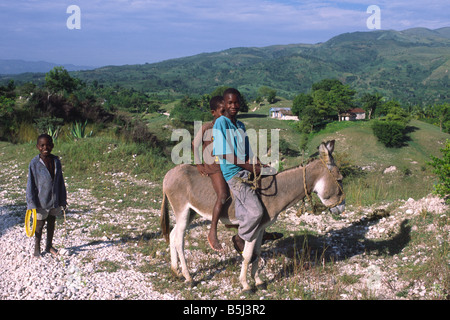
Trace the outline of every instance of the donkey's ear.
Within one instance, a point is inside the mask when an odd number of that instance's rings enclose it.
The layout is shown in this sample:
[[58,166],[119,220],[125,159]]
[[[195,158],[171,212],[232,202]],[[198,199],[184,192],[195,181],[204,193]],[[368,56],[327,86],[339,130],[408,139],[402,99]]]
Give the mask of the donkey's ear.
[[335,144],[335,140],[330,140],[332,141],[327,141],[325,144],[327,149],[328,149],[330,156],[333,153]]
[[322,142],[319,147],[319,154],[320,158],[322,158],[325,162],[325,163],[329,164],[331,163],[331,159],[330,156],[331,152],[329,151],[327,146],[326,143]]

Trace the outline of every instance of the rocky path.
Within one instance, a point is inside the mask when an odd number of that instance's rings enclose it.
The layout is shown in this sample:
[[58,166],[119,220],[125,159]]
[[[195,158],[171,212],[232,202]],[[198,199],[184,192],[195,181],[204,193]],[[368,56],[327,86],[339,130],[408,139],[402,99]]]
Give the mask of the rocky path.
[[[449,209],[440,198],[429,196],[419,200],[400,201],[395,207],[387,209],[389,204],[375,208],[351,208],[338,219],[326,213],[297,215],[295,210],[289,210],[280,215],[277,224],[283,227],[285,237],[265,246],[263,253],[264,276],[271,282],[284,281],[298,281],[305,289],[315,290],[319,287],[332,287],[339,283],[345,283],[345,289],[335,298],[342,299],[376,298],[381,299],[444,299],[448,293],[445,279],[437,279],[433,282],[417,280],[405,281],[398,271],[405,265],[420,265],[427,262],[431,248],[421,244],[407,253],[401,241],[410,241],[411,235],[419,230],[432,235],[436,245],[447,243],[450,237],[450,228],[448,223]],[[34,239],[26,236],[24,229],[25,204],[20,195],[24,196],[24,186],[17,183],[24,173],[11,163],[0,165],[0,300],[25,300],[29,299],[76,300],[126,299],[131,300],[165,300],[184,299],[179,292],[164,293],[157,290],[152,283],[160,275],[154,272],[141,272],[139,267],[148,262],[149,256],[127,250],[133,243],[103,236],[93,239],[92,232],[98,226],[94,223],[88,224],[84,222],[98,219],[98,212],[85,208],[90,207],[104,210],[108,214],[104,202],[94,198],[88,190],[80,189],[69,194],[69,203],[78,204],[70,209],[70,214],[67,218],[72,228],[68,238],[61,218],[57,223],[55,239],[60,248],[60,255],[56,257],[44,253],[37,259],[32,256]],[[299,257],[292,253],[292,237],[299,227],[316,235],[309,238],[310,243],[314,241],[327,248],[327,261],[334,261],[333,272],[316,279],[291,275],[288,280],[280,279],[280,274],[287,274],[281,268],[279,260],[272,258],[278,254],[282,254],[287,265]],[[203,293],[202,299],[224,299],[237,288],[230,288],[230,277],[214,277],[214,272],[204,266],[210,255],[219,260],[218,255],[204,250],[188,250],[187,254],[192,269],[210,273],[205,278],[209,277],[216,288],[213,294]],[[190,230],[190,240],[204,241],[204,228]],[[431,216],[421,225],[406,226],[406,221],[411,221],[425,214]],[[132,223],[124,216],[117,215],[116,223],[126,226]],[[231,249],[222,260],[235,259],[235,252]],[[272,292],[265,292],[265,299],[277,298]],[[152,220],[158,220],[157,209],[147,213],[153,215]],[[371,254],[371,251],[383,251],[387,253]],[[202,267],[197,267],[196,262],[203,263]],[[46,235],[44,230],[43,243]]]
[[[96,242],[87,236],[88,232],[80,225],[79,232],[68,237],[65,236],[65,229],[59,226],[55,233],[55,242],[65,245],[60,251],[60,255],[55,257],[48,253],[43,253],[40,258],[33,257],[34,240],[26,236],[24,230],[22,206],[18,207],[1,197],[0,207],[0,299],[22,300],[31,299],[62,300],[66,299],[83,300],[118,299],[163,300],[175,298],[171,295],[159,293],[153,289],[152,280],[153,274],[139,272],[136,268],[146,257],[135,253],[131,259],[124,249],[125,243],[101,238]],[[83,212],[81,217],[76,213],[71,214],[71,224],[79,218],[89,219],[89,213]],[[108,269],[108,262],[121,267],[111,273]],[[44,230],[42,247],[46,235]]]
[[[143,299],[174,300],[174,296],[154,291],[152,283],[153,274],[139,272],[138,267],[146,257],[134,253],[132,258],[124,249],[127,244],[117,240],[111,240],[104,237],[93,239],[88,234],[96,227],[95,223],[86,227],[85,222],[96,218],[94,211],[79,209],[87,203],[95,208],[102,208],[101,205],[92,206],[98,200],[91,196],[89,190],[81,189],[68,194],[68,202],[77,206],[70,208],[70,214],[66,218],[71,227],[70,236],[67,236],[67,230],[63,223],[64,219],[58,219],[53,241],[60,247],[60,255],[55,257],[48,253],[42,253],[40,258],[33,257],[34,239],[26,236],[24,228],[25,205],[24,201],[25,191],[23,184],[17,183],[25,173],[20,171],[16,163],[2,163],[0,169],[0,300],[48,299],[55,300],[72,299],[76,300],[123,299]],[[121,266],[112,272],[108,267],[108,263]],[[45,226],[41,247],[45,247],[46,230]]]

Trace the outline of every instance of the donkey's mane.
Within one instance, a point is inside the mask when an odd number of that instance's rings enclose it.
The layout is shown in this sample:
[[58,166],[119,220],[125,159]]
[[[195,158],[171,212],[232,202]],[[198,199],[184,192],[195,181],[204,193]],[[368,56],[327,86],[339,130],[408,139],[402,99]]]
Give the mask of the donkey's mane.
[[319,158],[311,157],[307,159],[306,163],[305,163],[292,167],[289,168],[279,172],[277,174],[288,172],[299,168],[303,168],[302,167],[307,165],[315,160],[316,160]]

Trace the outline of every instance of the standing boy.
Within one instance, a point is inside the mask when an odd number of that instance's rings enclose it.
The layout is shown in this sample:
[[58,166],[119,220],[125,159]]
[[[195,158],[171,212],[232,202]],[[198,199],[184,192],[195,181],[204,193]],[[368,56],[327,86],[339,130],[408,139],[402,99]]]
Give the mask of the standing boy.
[[52,245],[56,216],[61,215],[61,207],[65,207],[67,204],[66,200],[67,196],[62,171],[61,163],[57,156],[50,154],[54,146],[51,136],[43,134],[38,137],[36,146],[40,153],[30,161],[29,167],[26,194],[27,210],[36,209],[37,217],[35,236],[35,244],[34,257],[40,257],[40,244],[44,225],[47,221],[47,238],[45,251],[57,256],[57,251]]
[[[213,128],[214,142],[214,146],[213,155],[220,157],[220,165],[223,175],[229,186],[235,198],[235,213],[236,217],[239,221],[238,234],[233,236],[232,240],[235,248],[239,253],[243,252],[245,241],[252,241],[259,225],[263,214],[263,207],[255,191],[247,184],[242,182],[242,179],[247,179],[254,169],[249,160],[252,157],[249,142],[244,124],[235,118],[240,109],[240,103],[241,97],[238,90],[231,88],[224,92],[225,111],[224,115],[216,120]],[[258,177],[261,169],[260,165],[255,165],[255,172]]]

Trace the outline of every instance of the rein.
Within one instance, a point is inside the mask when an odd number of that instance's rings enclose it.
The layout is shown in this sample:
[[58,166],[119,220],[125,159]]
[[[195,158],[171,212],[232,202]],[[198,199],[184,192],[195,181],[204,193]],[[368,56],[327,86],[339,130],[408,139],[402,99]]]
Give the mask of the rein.
[[239,178],[239,180],[243,183],[245,183],[251,185],[250,188],[253,190],[257,190],[259,187],[259,180],[260,180],[262,176],[262,172],[261,170],[259,175],[256,174],[256,156],[254,157],[253,166],[253,179]]

